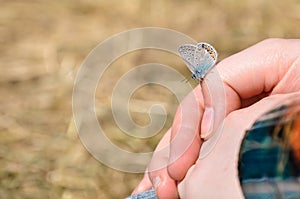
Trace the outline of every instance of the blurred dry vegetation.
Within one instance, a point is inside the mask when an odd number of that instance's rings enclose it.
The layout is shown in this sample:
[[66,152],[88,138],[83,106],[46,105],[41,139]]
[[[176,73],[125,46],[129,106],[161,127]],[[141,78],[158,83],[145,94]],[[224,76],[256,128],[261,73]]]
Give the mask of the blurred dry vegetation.
[[[122,198],[129,194],[141,178],[141,174],[128,174],[111,169],[95,160],[81,144],[72,120],[72,87],[76,72],[84,59],[97,44],[116,33],[139,27],[153,26],[173,29],[188,35],[198,41],[205,41],[214,45],[222,59],[268,37],[300,38],[300,0],[248,0],[244,1],[226,0],[201,1],[161,0],[144,1],[138,0],[112,1],[96,0],[63,0],[59,1],[33,0],[0,0],[0,96],[0,198],[67,198]],[[110,107],[110,96],[115,83],[125,72],[142,63],[155,62],[171,65],[187,76],[191,75],[179,58],[165,52],[147,50],[140,52],[130,53],[113,63],[123,67],[112,67],[101,81],[96,95],[99,112],[99,119],[111,139],[116,139],[118,143],[131,143],[130,137],[120,139],[114,136],[113,132],[120,131],[112,119]],[[138,124],[145,125],[149,120],[147,110],[149,101],[160,101],[167,105],[168,118],[164,129],[156,139],[131,146],[131,151],[152,151],[163,133],[170,127],[178,103],[169,91],[158,86],[140,88],[133,96],[132,108],[146,111],[132,114]]]

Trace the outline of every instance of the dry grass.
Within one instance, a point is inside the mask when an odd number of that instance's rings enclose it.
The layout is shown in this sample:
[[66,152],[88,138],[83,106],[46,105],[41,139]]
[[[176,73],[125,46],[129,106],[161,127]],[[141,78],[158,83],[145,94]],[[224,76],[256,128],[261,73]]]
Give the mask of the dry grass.
[[[222,58],[239,51],[265,38],[271,37],[300,38],[300,5],[298,0],[276,0],[272,1],[260,0],[235,1],[231,0],[198,1],[160,0],[147,1],[129,0],[122,1],[86,0],[40,1],[36,0],[0,0],[0,62],[1,66],[0,81],[0,143],[0,198],[121,198],[128,195],[141,178],[141,175],[124,173],[106,167],[90,156],[82,145],[77,136],[72,119],[71,99],[73,82],[76,72],[84,58],[97,44],[112,35],[136,27],[154,26],[174,29],[186,34],[199,41],[206,41],[214,45]],[[110,70],[101,84],[104,88],[96,93],[101,111],[99,118],[108,132],[117,130],[109,109],[109,102],[112,85],[124,71]],[[153,61],[173,65],[187,75],[188,71],[179,59],[174,56],[155,52],[145,51],[142,55],[132,54],[118,61],[127,70],[142,63]],[[161,101],[168,105],[169,116],[165,128],[170,126],[177,103],[166,90],[156,87],[145,87],[135,94],[137,106],[143,107],[143,100]],[[133,151],[152,150],[158,138],[132,146]],[[144,113],[136,113],[133,117],[141,124],[146,124],[149,118]]]

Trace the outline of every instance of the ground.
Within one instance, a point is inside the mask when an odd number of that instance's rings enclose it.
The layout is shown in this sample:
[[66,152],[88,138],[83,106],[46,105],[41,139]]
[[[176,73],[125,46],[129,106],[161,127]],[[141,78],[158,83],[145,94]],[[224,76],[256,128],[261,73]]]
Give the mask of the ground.
[[[95,46],[112,35],[134,28],[154,26],[172,29],[183,33],[198,41],[210,42],[217,50],[222,59],[262,40],[269,37],[290,38],[300,38],[300,4],[298,0],[251,1],[218,0],[210,1],[187,1],[171,0],[163,1],[155,0],[151,1],[129,0],[122,1],[86,0],[39,1],[35,0],[0,0],[0,96],[0,198],[81,198],[122,198],[130,194],[143,175],[122,172],[110,168],[94,159],[86,150],[78,137],[72,114],[72,92],[74,79],[79,68],[84,59]],[[164,127],[159,134],[148,140],[131,141],[132,137],[120,135],[122,132],[115,123],[110,108],[111,92],[118,79],[129,70],[143,63],[155,62],[170,65],[187,77],[191,75],[182,61],[175,55],[155,50],[144,50],[128,54],[115,61],[99,83],[96,93],[96,108],[99,121],[112,141],[119,146],[135,152],[148,152],[154,149],[159,139],[171,124],[178,102],[167,89],[151,85],[140,88],[133,94],[130,108],[134,121],[143,126],[149,122],[148,109],[153,101],[165,104],[168,116]],[[198,83],[191,81],[193,87]]]

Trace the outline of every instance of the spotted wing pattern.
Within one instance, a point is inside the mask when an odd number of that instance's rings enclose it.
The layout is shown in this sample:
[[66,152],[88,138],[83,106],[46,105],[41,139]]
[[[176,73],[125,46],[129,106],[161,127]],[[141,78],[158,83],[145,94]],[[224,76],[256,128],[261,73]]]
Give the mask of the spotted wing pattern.
[[200,79],[204,78],[204,77],[207,73],[215,64],[217,60],[217,56],[218,56],[216,51],[211,45],[207,43],[201,42],[196,45],[188,44],[183,45],[179,47],[178,51],[181,57],[185,62],[193,74],[192,78]]
[[192,73],[195,73],[197,65],[196,64],[194,60],[196,48],[196,46],[191,44],[186,44],[181,46],[180,46],[178,50],[179,53],[181,58],[183,59],[188,67]]

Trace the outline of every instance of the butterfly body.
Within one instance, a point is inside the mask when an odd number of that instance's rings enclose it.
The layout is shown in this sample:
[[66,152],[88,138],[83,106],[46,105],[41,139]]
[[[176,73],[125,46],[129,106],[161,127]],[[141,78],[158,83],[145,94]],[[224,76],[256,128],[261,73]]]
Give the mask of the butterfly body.
[[209,71],[216,64],[217,58],[218,55],[216,51],[211,45],[207,43],[201,42],[196,45],[190,44],[186,44],[179,47],[178,51],[180,56],[185,62],[188,67],[193,74],[192,73],[192,78],[202,80]]

